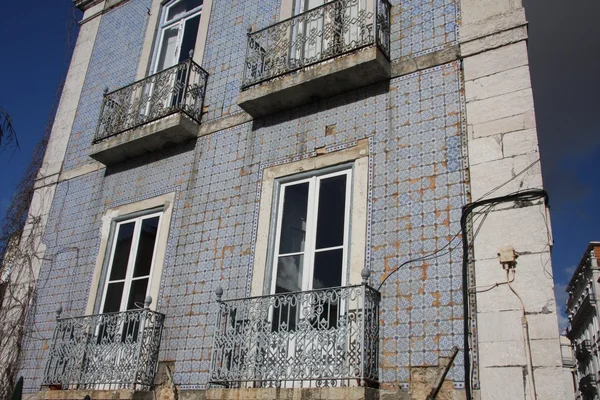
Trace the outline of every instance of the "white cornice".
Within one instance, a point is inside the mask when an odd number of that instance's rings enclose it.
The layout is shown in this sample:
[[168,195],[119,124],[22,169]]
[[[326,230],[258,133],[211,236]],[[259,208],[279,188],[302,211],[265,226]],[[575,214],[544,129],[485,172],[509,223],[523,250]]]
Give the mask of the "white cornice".
[[104,0],[73,0],[74,5],[81,10],[84,11],[102,2]]

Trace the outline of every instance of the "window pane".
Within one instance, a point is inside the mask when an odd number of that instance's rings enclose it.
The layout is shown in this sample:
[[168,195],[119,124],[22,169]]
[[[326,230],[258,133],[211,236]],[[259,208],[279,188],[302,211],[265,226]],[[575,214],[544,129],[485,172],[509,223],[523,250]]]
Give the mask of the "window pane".
[[132,281],[129,296],[127,307],[128,310],[144,308],[143,307],[146,294],[148,282],[148,278],[141,279]]
[[124,283],[122,281],[117,283],[110,283],[107,289],[103,311],[103,313],[114,312],[120,311],[120,305],[123,292]]
[[293,256],[279,257],[276,284],[276,288],[275,292],[278,293],[293,292],[300,291],[302,286],[302,271],[303,255],[297,255]]
[[127,268],[131,247],[132,240],[135,224],[135,222],[132,222],[120,225],[118,229],[111,272],[109,281],[125,279]]
[[285,254],[304,251],[306,228],[306,220],[308,200],[308,193],[309,185],[307,181],[306,183],[296,185],[286,186],[284,190],[284,200],[282,221],[279,254]]
[[346,175],[341,175],[319,181],[320,187],[318,210],[316,249],[320,249],[343,245],[344,232],[346,191]]
[[168,11],[167,20],[168,21],[172,20],[182,15],[187,12],[192,10],[202,5],[204,0],[182,0],[170,7]]
[[183,36],[179,58],[179,62],[185,61],[190,58],[190,51],[194,49],[196,41],[200,19],[200,15],[189,19],[185,23]]
[[155,217],[146,219],[142,221],[139,242],[137,252],[134,272],[133,277],[138,277],[150,275],[150,272],[157,234],[158,229],[159,217]]
[[157,72],[175,65],[175,55],[179,26],[174,27],[170,28],[165,31],[162,40],[162,46],[160,52],[159,59],[156,70]]
[[315,261],[313,277],[313,289],[317,289],[324,288],[341,286],[342,282],[343,249],[338,249],[336,250],[331,250],[315,253]]

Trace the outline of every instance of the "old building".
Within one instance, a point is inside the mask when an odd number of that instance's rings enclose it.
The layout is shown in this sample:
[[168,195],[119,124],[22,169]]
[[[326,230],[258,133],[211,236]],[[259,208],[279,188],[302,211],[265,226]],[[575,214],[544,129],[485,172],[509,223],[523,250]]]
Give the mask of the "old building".
[[600,378],[600,360],[598,352],[598,341],[600,341],[600,329],[598,323],[598,295],[600,291],[600,265],[598,261],[600,257],[600,242],[590,242],[567,287],[568,296],[566,313],[569,323],[567,330],[567,336],[571,343],[575,360],[574,365],[574,380],[577,399],[600,399],[600,394],[598,390],[598,382]]
[[440,398],[523,399],[564,399],[563,373],[552,279],[547,278],[552,243],[542,182],[527,53],[527,23],[521,1],[515,0],[147,0],[75,0],[84,17],[30,213],[41,226],[36,305],[28,321],[30,332],[23,345],[21,370],[27,395],[33,398],[133,397],[182,398],[265,398],[299,396],[315,398],[421,398],[440,390]]

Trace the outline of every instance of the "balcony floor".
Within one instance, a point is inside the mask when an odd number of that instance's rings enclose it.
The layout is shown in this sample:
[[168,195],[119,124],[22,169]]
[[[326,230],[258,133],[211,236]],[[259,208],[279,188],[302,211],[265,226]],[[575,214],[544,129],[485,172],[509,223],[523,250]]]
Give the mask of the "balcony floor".
[[89,156],[105,165],[110,165],[170,146],[177,143],[181,143],[197,137],[199,124],[181,112],[179,112],[141,126],[108,138],[98,143],[92,145]]
[[238,105],[255,118],[279,111],[296,107],[320,99],[329,97],[390,78],[391,70],[389,61],[377,46],[371,46],[335,58],[258,84],[240,93],[238,97]]

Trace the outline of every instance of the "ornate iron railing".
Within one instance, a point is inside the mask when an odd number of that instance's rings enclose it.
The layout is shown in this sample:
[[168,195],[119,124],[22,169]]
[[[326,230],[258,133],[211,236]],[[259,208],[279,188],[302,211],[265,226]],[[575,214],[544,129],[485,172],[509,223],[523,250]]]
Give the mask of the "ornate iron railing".
[[380,293],[367,284],[350,286],[222,301],[218,292],[219,307],[216,331],[214,339],[210,380],[211,384],[229,387],[308,387],[376,385],[378,381],[379,330],[378,321]]
[[190,59],[181,63],[114,91],[105,93],[102,105],[98,124],[94,139],[94,144],[123,132],[157,120],[180,111],[200,124],[205,94],[208,73]]
[[390,12],[391,6],[388,0],[335,0],[313,9],[255,32],[248,33],[247,46],[243,76],[242,89],[313,64],[321,62],[364,47],[376,45],[389,59],[390,51]]
[[43,385],[56,386],[62,389],[90,389],[113,390],[119,389],[150,390],[157,370],[159,349],[165,315],[152,311],[146,306],[145,309],[72,318],[58,318],[45,371]]

